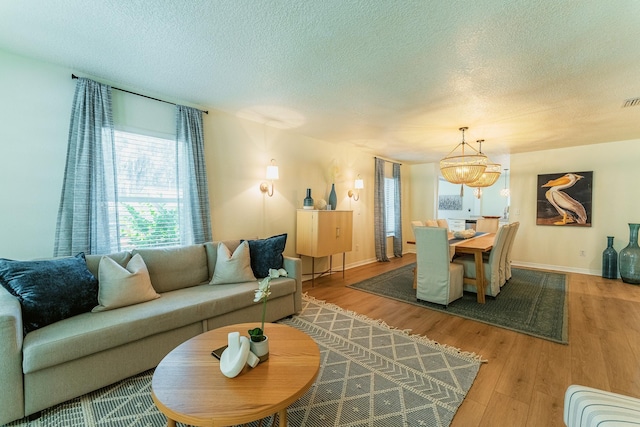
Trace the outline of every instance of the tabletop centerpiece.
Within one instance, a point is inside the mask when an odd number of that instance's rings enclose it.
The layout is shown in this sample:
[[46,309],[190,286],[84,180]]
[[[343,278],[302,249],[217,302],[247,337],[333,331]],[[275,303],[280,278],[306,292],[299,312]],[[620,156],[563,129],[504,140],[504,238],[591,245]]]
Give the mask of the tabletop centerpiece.
[[269,275],[258,282],[259,285],[255,292],[254,302],[262,302],[262,313],[261,326],[248,330],[250,338],[250,350],[259,358],[260,362],[266,361],[269,357],[269,346],[268,337],[265,333],[265,322],[267,302],[269,297],[271,294],[271,287],[270,283],[272,279],[287,276],[287,272],[282,268],[280,269],[269,269]]

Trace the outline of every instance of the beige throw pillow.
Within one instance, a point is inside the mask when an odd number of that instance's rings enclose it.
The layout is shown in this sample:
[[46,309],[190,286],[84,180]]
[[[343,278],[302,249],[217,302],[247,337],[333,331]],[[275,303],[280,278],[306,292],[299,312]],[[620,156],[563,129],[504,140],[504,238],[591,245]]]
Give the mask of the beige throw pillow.
[[215,285],[237,283],[252,281],[256,280],[252,270],[251,265],[249,246],[247,241],[243,241],[232,254],[225,244],[221,242],[218,243],[217,252],[217,258],[212,279],[210,283]]
[[99,264],[98,273],[99,286],[98,299],[99,305],[92,309],[93,313],[117,308],[135,304],[155,299],[161,297],[155,291],[151,283],[149,273],[142,257],[138,254],[135,254],[124,268],[111,258],[107,256],[102,257]]

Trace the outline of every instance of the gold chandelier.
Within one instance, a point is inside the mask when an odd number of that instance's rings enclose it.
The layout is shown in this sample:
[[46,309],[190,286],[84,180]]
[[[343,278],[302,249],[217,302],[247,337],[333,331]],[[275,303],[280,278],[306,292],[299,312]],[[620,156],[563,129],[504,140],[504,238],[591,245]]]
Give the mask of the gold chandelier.
[[[501,174],[501,165],[487,161],[486,169],[478,179],[465,185],[476,188],[488,187],[494,184],[499,178]],[[479,153],[483,154],[481,150],[483,140],[476,140],[479,145]]]
[[[487,164],[487,157],[466,143],[464,139],[464,133],[469,127],[462,127],[458,129],[462,132],[462,142],[455,147],[447,156],[440,161],[440,169],[443,177],[449,182],[456,184],[467,184],[475,181],[479,179],[485,171]],[[465,146],[472,150],[472,154],[465,154]],[[461,154],[453,154],[459,147],[461,148]]]

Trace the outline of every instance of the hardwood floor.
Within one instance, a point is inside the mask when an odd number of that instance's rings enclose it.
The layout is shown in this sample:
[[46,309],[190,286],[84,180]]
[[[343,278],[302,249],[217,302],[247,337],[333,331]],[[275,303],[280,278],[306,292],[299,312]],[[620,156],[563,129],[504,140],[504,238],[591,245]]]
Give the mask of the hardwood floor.
[[416,261],[414,254],[408,254],[401,258],[394,258],[388,263],[375,263],[346,270],[344,280],[341,272],[317,278],[312,289],[310,280],[303,282],[303,290],[313,297],[368,316],[375,319],[381,319],[390,325],[424,335],[439,342],[482,355],[489,362],[482,365],[475,381],[452,423],[453,427],[540,426],[564,426],[563,417],[564,392],[570,384],[579,384],[599,388],[640,398],[640,287],[598,277],[572,273],[568,273],[569,345],[563,345],[511,331],[347,288],[345,286]]

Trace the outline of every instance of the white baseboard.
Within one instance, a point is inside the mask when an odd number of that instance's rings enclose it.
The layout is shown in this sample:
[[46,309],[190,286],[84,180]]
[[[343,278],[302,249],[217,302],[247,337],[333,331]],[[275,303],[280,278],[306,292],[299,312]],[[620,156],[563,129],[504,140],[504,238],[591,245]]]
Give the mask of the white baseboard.
[[[554,265],[543,264],[513,261],[511,266],[555,271],[567,273],[576,273],[588,275],[600,276],[602,272],[598,270],[594,270]],[[371,259],[361,260],[357,262],[347,264],[344,269],[347,270],[357,267],[377,262],[376,258],[369,258]],[[334,273],[342,271],[341,265],[339,268],[334,267],[333,271]],[[416,253],[413,251],[406,251],[405,253]]]
[[512,263],[512,267],[522,267],[538,269],[556,271],[568,273],[576,273],[588,275],[593,275],[597,276],[601,275],[601,271],[597,270],[584,269],[565,266],[552,265],[514,261]]

